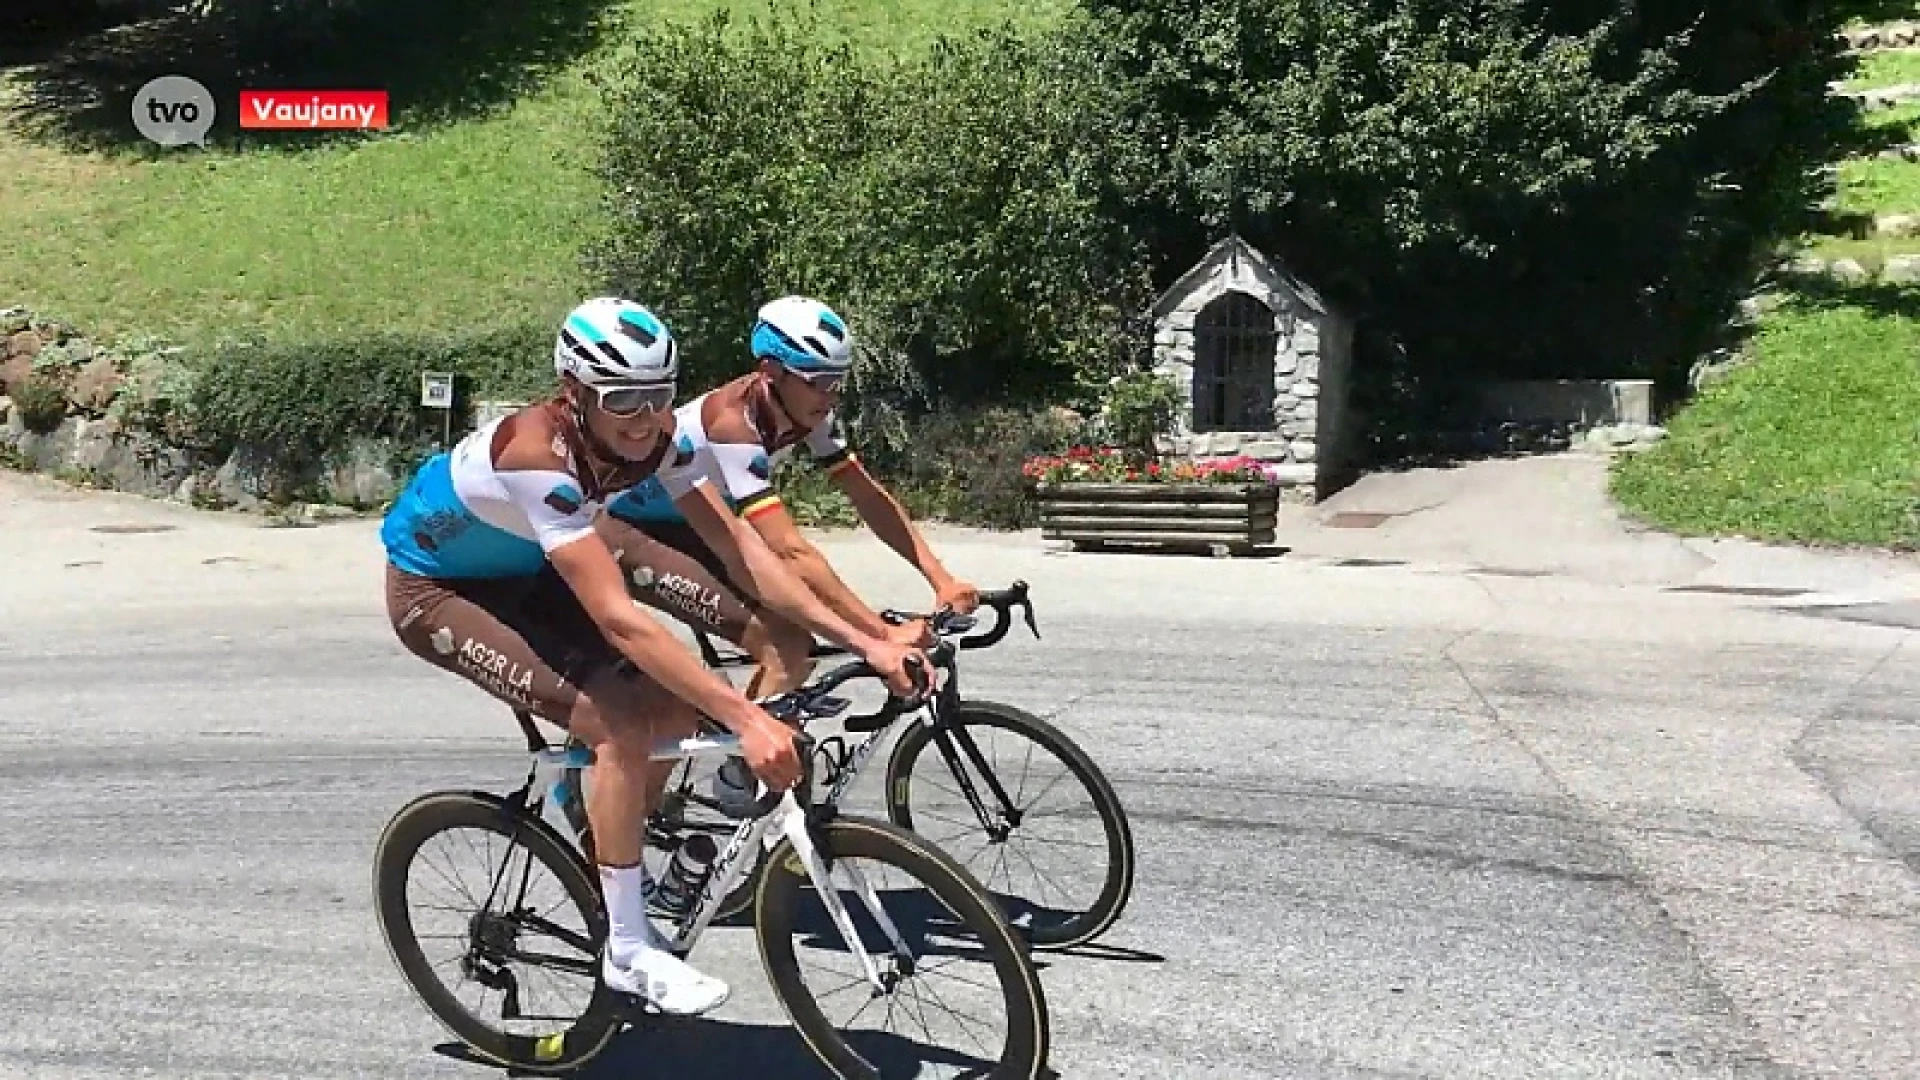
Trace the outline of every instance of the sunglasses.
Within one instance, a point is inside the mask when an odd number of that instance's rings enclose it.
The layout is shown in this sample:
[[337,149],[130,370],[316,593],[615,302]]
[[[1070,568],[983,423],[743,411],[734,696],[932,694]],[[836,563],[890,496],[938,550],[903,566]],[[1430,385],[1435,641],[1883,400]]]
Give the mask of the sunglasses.
[[646,413],[662,413],[670,410],[676,390],[673,385],[639,387],[594,387],[600,410],[615,418],[627,418]]
[[839,391],[846,378],[845,372],[825,372],[807,373],[788,368],[787,371],[796,378],[807,384],[811,390],[823,394],[830,394]]

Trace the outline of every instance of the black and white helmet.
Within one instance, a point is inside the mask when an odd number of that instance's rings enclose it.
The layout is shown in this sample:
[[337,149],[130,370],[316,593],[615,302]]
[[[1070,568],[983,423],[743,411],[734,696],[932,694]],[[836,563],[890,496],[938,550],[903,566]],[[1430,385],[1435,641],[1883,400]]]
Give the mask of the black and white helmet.
[[615,297],[599,297],[582,302],[569,313],[558,334],[554,355],[556,373],[572,375],[590,387],[672,384],[678,378],[678,345],[666,325],[643,305]]

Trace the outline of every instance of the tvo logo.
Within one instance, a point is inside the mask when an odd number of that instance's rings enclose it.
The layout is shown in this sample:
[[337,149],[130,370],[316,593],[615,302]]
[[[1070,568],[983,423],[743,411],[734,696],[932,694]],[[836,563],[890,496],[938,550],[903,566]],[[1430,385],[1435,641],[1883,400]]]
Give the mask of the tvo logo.
[[204,85],[186,76],[170,75],[150,80],[134,94],[131,109],[131,119],[137,131],[150,141],[169,148],[190,144],[205,147],[207,135],[215,121],[217,110],[213,96]]

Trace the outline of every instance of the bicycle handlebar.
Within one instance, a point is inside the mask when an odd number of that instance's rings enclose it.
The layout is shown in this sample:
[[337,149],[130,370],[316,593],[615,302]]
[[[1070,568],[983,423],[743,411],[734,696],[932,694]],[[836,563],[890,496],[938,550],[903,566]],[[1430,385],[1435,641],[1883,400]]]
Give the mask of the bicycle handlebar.
[[[879,678],[879,672],[866,660],[854,660],[833,668],[804,687],[766,699],[759,704],[777,718],[786,721],[832,717],[845,712],[851,705],[850,700],[832,694],[842,684],[855,678]],[[931,690],[930,673],[919,669],[918,661],[910,660],[909,673],[919,688],[913,696],[903,697],[890,692],[882,706],[873,713],[856,715],[846,720],[846,730],[855,732],[877,730],[899,715],[923,707]],[[946,667],[951,661],[954,645],[943,640],[927,651],[935,667]]]
[[[1040,637],[1028,593],[1029,585],[1023,580],[1016,580],[1012,586],[1004,590],[982,591],[978,607],[992,609],[997,616],[990,629],[983,633],[959,638],[958,647],[967,650],[991,647],[1001,641],[1012,627],[1012,608],[1019,607],[1030,631],[1036,639]],[[973,616],[960,614],[947,607],[931,614],[902,612],[896,609],[887,609],[881,613],[884,620],[895,625],[918,619],[927,621],[936,636],[963,635],[974,628],[979,620]]]

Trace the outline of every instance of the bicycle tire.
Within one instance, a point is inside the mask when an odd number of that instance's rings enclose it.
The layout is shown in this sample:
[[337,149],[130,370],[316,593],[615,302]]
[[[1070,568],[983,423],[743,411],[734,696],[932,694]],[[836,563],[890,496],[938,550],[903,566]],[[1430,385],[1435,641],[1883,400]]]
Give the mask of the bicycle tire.
[[[1009,1029],[999,1064],[978,1080],[1037,1080],[1045,1074],[1050,1047],[1050,1022],[1045,995],[1028,951],[989,896],[965,869],[922,837],[876,818],[841,815],[811,831],[821,856],[830,865],[838,858],[868,858],[901,868],[959,918],[987,953],[1006,1000]],[[782,839],[771,853],[755,900],[756,930],[763,966],[781,1007],[812,1053],[842,1080],[880,1080],[880,1072],[848,1044],[827,1019],[802,981],[794,946],[794,904],[802,889],[813,886],[789,839]]]
[[374,854],[374,889],[377,917],[389,954],[416,995],[446,1030],[481,1057],[501,1066],[539,1074],[558,1074],[576,1069],[601,1053],[622,1025],[616,1000],[595,973],[593,995],[584,1014],[565,1030],[539,1038],[496,1031],[464,1009],[433,974],[416,937],[406,902],[407,869],[423,843],[438,833],[456,828],[481,828],[508,839],[510,854],[521,846],[560,880],[576,910],[580,912],[597,951],[608,929],[596,881],[581,857],[545,823],[490,792],[446,791],[419,796],[394,815],[381,835]]
[[[1136,861],[1135,843],[1124,808],[1106,776],[1089,755],[1054,725],[1016,706],[988,700],[966,699],[958,704],[945,724],[950,727],[990,727],[1014,733],[1038,744],[1063,762],[1092,798],[1107,841],[1107,869],[1098,898],[1087,909],[1056,925],[1016,928],[1035,948],[1064,949],[1090,943],[1111,928],[1124,912],[1132,892]],[[913,830],[910,777],[916,760],[933,742],[939,728],[914,723],[902,733],[889,760],[884,787],[889,820]],[[982,791],[983,798],[992,799],[991,791]]]

